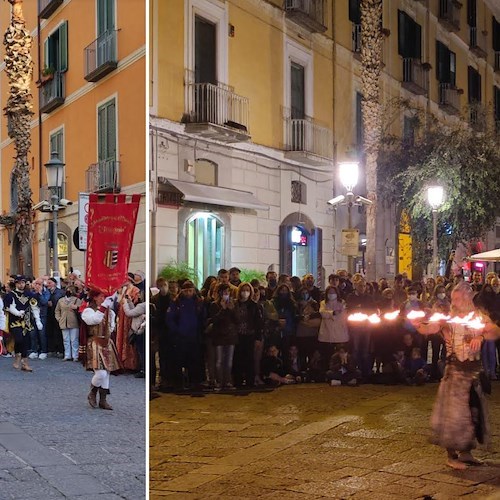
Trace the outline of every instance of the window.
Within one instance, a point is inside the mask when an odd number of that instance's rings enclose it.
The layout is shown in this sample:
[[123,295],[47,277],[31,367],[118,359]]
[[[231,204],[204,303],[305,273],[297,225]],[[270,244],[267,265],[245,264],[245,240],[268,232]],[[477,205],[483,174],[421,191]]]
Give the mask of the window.
[[469,104],[477,103],[481,101],[481,76],[479,72],[470,66],[468,68],[468,100]]
[[414,144],[415,138],[415,119],[407,116],[404,117],[403,132],[403,139],[407,144],[412,145]]
[[291,203],[307,204],[306,195],[306,184],[300,181],[294,180],[291,183]]
[[304,77],[305,69],[302,65],[292,62],[290,72],[291,70],[291,115],[292,119],[303,119],[305,116],[305,79]]
[[448,49],[443,43],[436,41],[436,77],[440,83],[447,83],[456,86],[456,54]]
[[492,46],[494,51],[500,51],[500,24],[494,16],[492,19]]
[[68,25],[67,21],[59,26],[52,34],[47,37],[44,44],[44,60],[45,68],[49,68],[59,72],[64,72],[68,70]]
[[421,26],[403,11],[398,11],[398,53],[404,58],[421,59]]
[[477,25],[477,9],[476,0],[467,0],[467,22],[470,27],[476,27]]
[[361,24],[361,19],[360,0],[349,0],[349,19],[352,23],[357,24]]
[[222,267],[224,252],[224,226],[221,220],[211,213],[200,213],[188,220],[187,227],[187,234],[188,264],[196,271],[198,278],[198,282],[202,283],[205,277],[211,275],[216,275],[218,270]]
[[494,94],[494,113],[495,127],[497,132],[500,131],[500,88],[496,86],[495,85],[493,90]]
[[115,21],[114,4],[115,0],[97,0],[97,33],[98,37],[107,32],[115,29]]
[[[58,250],[58,254],[59,272],[61,277],[67,277],[69,269],[69,239],[68,235],[64,232],[58,230],[57,238]],[[53,269],[53,225],[52,221],[49,221],[48,228],[48,237],[47,239],[49,247],[48,258],[49,256],[49,264],[50,274],[52,275],[54,270]]]
[[217,81],[216,73],[217,69],[216,64],[216,25],[213,23],[199,16],[195,16],[195,63],[194,67],[195,75],[195,83],[210,83],[215,84]]

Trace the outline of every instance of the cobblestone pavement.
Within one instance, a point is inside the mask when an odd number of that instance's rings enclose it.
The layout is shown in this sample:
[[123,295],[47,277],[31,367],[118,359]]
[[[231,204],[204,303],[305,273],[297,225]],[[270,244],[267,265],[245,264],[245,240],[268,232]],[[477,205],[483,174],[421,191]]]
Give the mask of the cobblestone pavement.
[[113,412],[91,408],[86,399],[90,384],[91,372],[86,372],[80,364],[53,358],[32,361],[33,374],[12,369],[12,359],[0,358],[0,499],[46,499],[111,500],[126,499],[137,500],[145,498],[145,382],[130,375],[111,376],[109,401],[113,408]]
[[476,451],[476,456],[486,461],[485,465],[461,471],[453,471],[445,465],[445,453],[439,448],[428,443],[430,413],[438,384],[419,387],[388,386],[334,387],[321,384],[287,386],[268,393],[254,392],[244,397],[233,394],[208,394],[204,398],[163,394],[150,404],[150,499],[168,496],[175,500],[211,498],[230,499],[257,498],[283,500],[306,500],[324,498],[345,498],[379,500],[390,499],[453,499],[463,496],[472,499],[499,498],[500,484],[500,381],[493,386],[493,394],[489,399],[493,437],[492,451]]

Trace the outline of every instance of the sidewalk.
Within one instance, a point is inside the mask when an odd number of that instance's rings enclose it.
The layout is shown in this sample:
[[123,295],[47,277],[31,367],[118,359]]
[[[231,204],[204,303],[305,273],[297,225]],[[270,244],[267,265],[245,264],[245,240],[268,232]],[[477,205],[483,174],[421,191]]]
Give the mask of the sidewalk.
[[53,358],[30,361],[34,373],[19,372],[12,368],[12,359],[0,357],[0,499],[53,499],[64,498],[84,500],[113,500],[124,499],[137,500],[145,497],[145,379],[136,379],[130,375],[111,376],[109,403],[113,406],[113,411],[90,408],[86,399],[90,385],[91,373],[84,370],[81,364]]
[[496,496],[500,487],[500,381],[493,384],[493,396],[489,398],[492,430],[492,451],[476,451],[476,456],[485,460],[486,465],[456,472],[445,465],[445,451],[428,443],[430,415],[438,384],[419,387],[363,385],[359,387],[331,387],[325,384],[308,384],[281,387],[270,393],[252,393],[246,396],[227,394],[213,394],[197,397],[163,394],[150,404],[150,499],[154,500],[166,497],[178,500],[215,498],[225,500],[243,499],[308,500],[331,498],[340,499],[389,500],[424,499],[429,500],[454,499],[464,496],[468,499],[500,498]]

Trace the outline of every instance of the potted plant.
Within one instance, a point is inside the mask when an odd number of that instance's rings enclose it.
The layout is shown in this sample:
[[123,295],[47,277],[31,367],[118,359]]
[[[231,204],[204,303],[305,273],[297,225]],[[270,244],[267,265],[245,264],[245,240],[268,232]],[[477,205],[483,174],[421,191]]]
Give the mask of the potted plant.
[[55,72],[55,68],[51,66],[45,66],[42,70],[39,82],[41,86],[42,85],[49,81],[51,81],[54,77]]
[[197,285],[198,279],[197,273],[193,268],[189,266],[187,262],[179,262],[172,260],[160,271],[159,276],[164,278],[168,281],[176,281],[182,279],[189,279]]

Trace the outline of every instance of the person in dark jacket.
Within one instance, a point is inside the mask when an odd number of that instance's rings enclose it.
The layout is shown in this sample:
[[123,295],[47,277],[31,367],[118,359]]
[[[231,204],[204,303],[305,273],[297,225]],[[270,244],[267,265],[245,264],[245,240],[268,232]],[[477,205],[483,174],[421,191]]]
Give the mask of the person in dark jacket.
[[58,301],[65,296],[65,292],[60,288],[58,286],[57,280],[54,278],[48,278],[46,286],[50,294],[48,302],[48,311],[46,328],[48,347],[48,351],[54,353],[59,357],[63,357],[64,350],[62,332],[56,319],[55,318],[55,311]]
[[233,367],[234,382],[236,386],[242,386],[244,381],[246,381],[246,387],[252,387],[255,385],[254,350],[255,341],[262,339],[262,334],[263,320],[259,305],[252,300],[253,289],[249,283],[243,282],[238,286],[237,299],[235,305],[239,320],[238,331],[238,342],[235,348]]
[[216,377],[215,390],[228,389],[234,389],[231,379],[235,346],[238,341],[238,331],[239,321],[238,310],[235,306],[234,300],[231,297],[231,290],[229,284],[221,284],[218,288],[216,300],[210,304],[210,309],[209,313],[212,325],[210,329],[210,335],[211,342],[215,349],[215,367]]
[[50,297],[50,293],[43,284],[43,280],[39,278],[34,281],[33,286],[33,292],[38,304],[40,311],[40,318],[42,325],[42,329],[34,328],[31,333],[31,352],[28,357],[31,359],[39,359],[43,360],[47,358],[48,349],[47,342],[47,334],[46,329],[47,325],[48,301]]
[[357,369],[353,359],[343,346],[338,351],[331,356],[329,364],[329,369],[326,373],[327,380],[331,380],[331,385],[349,385],[353,386],[357,385],[362,373]]
[[279,346],[281,353],[287,353],[290,345],[295,342],[296,331],[296,327],[298,319],[298,309],[288,284],[283,283],[278,286],[273,299],[273,304],[279,315],[279,324],[281,336],[281,345]]
[[[199,385],[202,380],[201,339],[201,334],[204,324],[204,311],[203,300],[197,296],[194,284],[189,279],[182,284],[180,293],[171,303],[167,311],[167,324],[171,338],[172,338],[175,364],[174,369],[174,386],[179,389],[184,383],[184,389]],[[183,367],[187,372],[187,380],[183,380]]]

